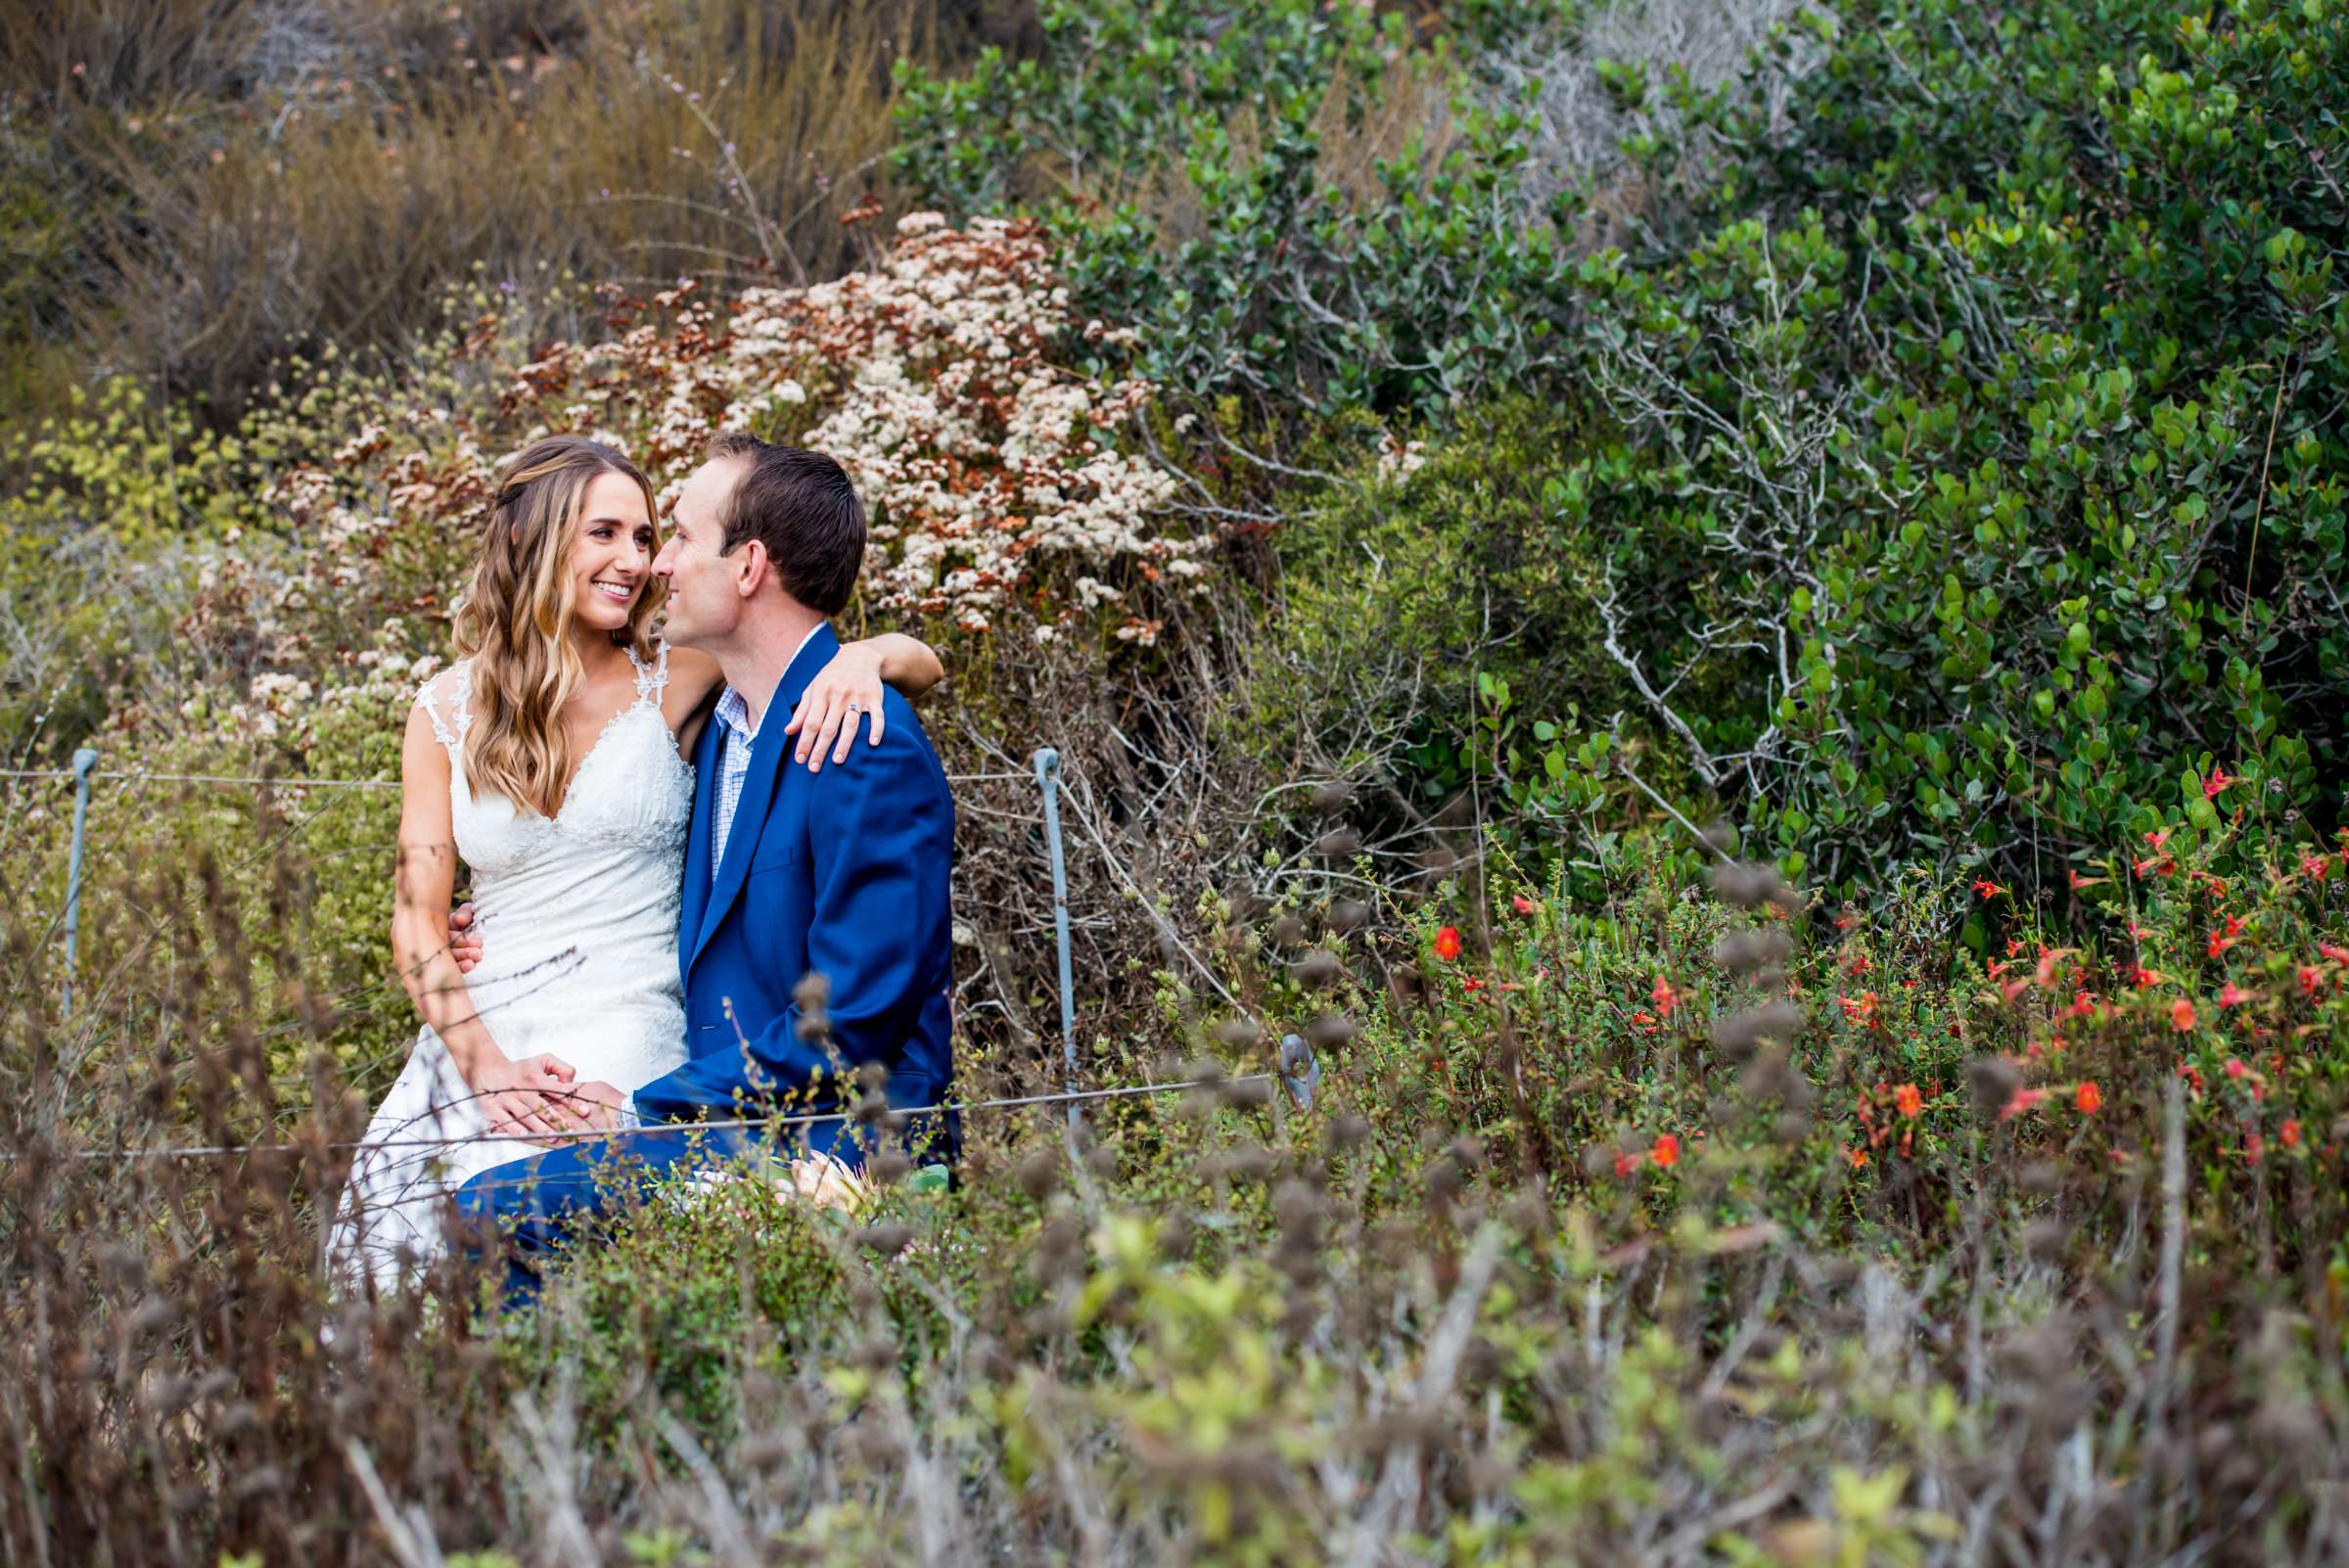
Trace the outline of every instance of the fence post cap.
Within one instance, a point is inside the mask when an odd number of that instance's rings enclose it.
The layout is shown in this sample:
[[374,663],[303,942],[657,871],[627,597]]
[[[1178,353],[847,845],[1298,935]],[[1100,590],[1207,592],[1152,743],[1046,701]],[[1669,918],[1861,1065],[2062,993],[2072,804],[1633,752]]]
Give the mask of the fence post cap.
[[72,758],[72,769],[77,779],[86,779],[99,761],[99,752],[93,748],[83,746],[75,751]]

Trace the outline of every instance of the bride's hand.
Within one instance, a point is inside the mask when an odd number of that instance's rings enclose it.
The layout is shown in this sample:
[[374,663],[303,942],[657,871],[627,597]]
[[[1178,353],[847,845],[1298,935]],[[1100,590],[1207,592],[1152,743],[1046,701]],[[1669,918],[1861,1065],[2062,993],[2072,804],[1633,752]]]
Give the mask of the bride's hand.
[[575,1070],[560,1058],[543,1053],[514,1061],[502,1059],[484,1065],[471,1085],[482,1103],[492,1132],[540,1142],[569,1130],[570,1119],[550,1096],[565,1094],[576,1076]]
[[784,732],[800,737],[794,761],[807,762],[811,771],[820,771],[829,751],[833,763],[845,761],[853,744],[859,715],[868,717],[871,743],[878,744],[885,730],[882,707],[884,656],[868,642],[844,646],[811,681]]

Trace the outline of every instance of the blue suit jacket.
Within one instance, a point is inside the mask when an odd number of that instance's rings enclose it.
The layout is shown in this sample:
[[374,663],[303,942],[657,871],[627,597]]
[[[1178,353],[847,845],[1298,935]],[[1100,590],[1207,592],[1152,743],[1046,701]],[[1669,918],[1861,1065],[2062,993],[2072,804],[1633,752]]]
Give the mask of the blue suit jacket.
[[[787,718],[840,644],[824,625],[799,651],[763,715],[720,865],[711,874],[712,811],[721,726],[709,722],[696,750],[697,795],[684,874],[678,955],[688,1031],[686,1064],[635,1091],[642,1130],[580,1142],[477,1176],[459,1192],[459,1208],[476,1222],[510,1227],[518,1247],[512,1293],[530,1293],[528,1256],[559,1241],[577,1213],[603,1207],[615,1192],[614,1170],[651,1171],[726,1156],[761,1139],[758,1130],[686,1131],[690,1122],[839,1110],[856,1101],[855,1071],[873,1061],[888,1067],[888,1101],[901,1108],[943,1102],[951,1082],[949,884],[954,811],[944,772],[909,704],[893,689],[884,689],[885,738],[877,748],[859,738],[849,760],[814,773],[793,761]],[[879,1132],[846,1119],[764,1134],[861,1164]],[[950,1114],[911,1119],[904,1130],[917,1158],[952,1158],[959,1129]],[[828,1042],[802,1040],[796,990],[811,971],[828,981]]]
[[[821,1108],[853,1094],[853,1070],[876,1061],[889,1068],[888,1097],[895,1106],[926,1105],[944,1099],[950,1077],[950,871],[954,813],[946,779],[910,706],[893,689],[884,688],[885,736],[877,749],[858,740],[849,760],[814,773],[793,762],[784,721],[840,645],[826,625],[797,655],[760,725],[720,865],[709,873],[720,725],[708,724],[697,749],[697,798],[685,872],[679,952],[691,1060],[636,1092],[635,1107],[648,1124]],[[811,972],[828,980],[829,1050],[798,1038],[797,986]],[[855,1163],[861,1156],[837,1124],[810,1129],[806,1142]]]

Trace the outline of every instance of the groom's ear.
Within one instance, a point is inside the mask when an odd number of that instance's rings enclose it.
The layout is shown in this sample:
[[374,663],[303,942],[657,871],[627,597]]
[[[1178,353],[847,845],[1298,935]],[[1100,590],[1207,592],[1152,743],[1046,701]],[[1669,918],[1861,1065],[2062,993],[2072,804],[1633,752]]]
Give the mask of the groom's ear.
[[733,561],[738,596],[747,600],[756,595],[773,575],[772,564],[763,542],[755,536],[744,541],[734,553]]

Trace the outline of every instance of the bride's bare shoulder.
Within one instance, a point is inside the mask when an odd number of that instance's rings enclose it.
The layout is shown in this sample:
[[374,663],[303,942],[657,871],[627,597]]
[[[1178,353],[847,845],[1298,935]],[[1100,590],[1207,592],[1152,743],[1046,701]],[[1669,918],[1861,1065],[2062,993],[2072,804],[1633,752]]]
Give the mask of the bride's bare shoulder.
[[697,650],[669,645],[668,653],[667,710],[672,714],[689,714],[721,685],[723,678],[716,660]]

